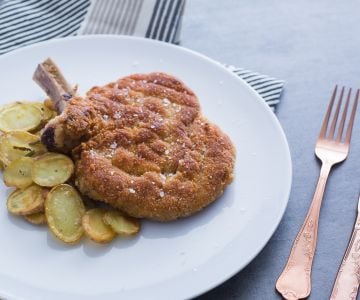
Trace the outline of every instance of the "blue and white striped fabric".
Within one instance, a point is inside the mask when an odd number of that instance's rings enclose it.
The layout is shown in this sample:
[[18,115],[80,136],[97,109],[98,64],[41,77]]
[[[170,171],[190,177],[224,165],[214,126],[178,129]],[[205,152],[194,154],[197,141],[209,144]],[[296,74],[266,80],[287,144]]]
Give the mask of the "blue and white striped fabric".
[[265,101],[272,109],[274,112],[276,106],[280,101],[281,94],[284,85],[284,81],[265,75],[259,74],[259,73],[243,69],[244,68],[238,68],[231,65],[227,65],[226,67],[240,77],[250,85]]
[[45,0],[0,0],[0,54],[13,50],[19,47],[46,40],[53,38],[75,35],[79,29],[81,24],[84,19],[90,4],[89,0],[78,0],[74,1],[62,0],[53,1]]
[[[186,0],[0,0],[0,54],[34,43],[50,39],[82,34],[119,34],[139,36],[178,44],[182,17]],[[226,66],[232,71],[243,79],[259,93],[272,109],[279,103],[284,81],[232,66]]]

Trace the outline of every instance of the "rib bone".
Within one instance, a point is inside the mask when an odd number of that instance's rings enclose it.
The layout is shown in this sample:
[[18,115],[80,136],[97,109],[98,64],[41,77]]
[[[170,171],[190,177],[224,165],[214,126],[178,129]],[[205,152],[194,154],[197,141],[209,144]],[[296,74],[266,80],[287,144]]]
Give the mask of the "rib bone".
[[64,109],[67,101],[73,97],[76,93],[75,91],[69,84],[61,73],[59,68],[57,66],[51,59],[52,58],[47,58],[44,62],[38,65],[35,71],[33,76],[33,80],[44,90],[47,95],[51,98],[58,113],[61,113]]

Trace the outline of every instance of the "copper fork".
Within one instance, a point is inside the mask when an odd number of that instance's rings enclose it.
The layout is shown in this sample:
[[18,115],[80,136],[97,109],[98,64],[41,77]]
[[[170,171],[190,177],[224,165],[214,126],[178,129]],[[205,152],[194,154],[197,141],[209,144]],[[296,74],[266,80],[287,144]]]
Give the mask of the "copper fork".
[[360,267],[360,195],[359,195],[357,211],[357,215],[350,240],[337,274],[337,275],[330,298],[330,300],[355,300],[357,297],[360,281],[359,283]]
[[[302,299],[308,297],[311,291],[311,272],[316,246],[320,210],[327,179],[331,169],[334,165],[344,161],[348,156],[352,130],[359,98],[359,89],[357,90],[353,104],[345,135],[343,134],[346,121],[349,104],[351,97],[351,89],[348,90],[345,104],[340,121],[337,127],[338,116],[340,112],[345,91],[345,87],[342,87],[339,97],[337,97],[337,85],[333,92],[317,141],[315,149],[315,154],[322,163],[319,179],[312,201],[304,222],[294,242],[289,258],[285,267],[276,284],[276,289],[284,298],[289,300]],[[329,128],[329,123],[336,97],[338,99],[336,109],[332,117],[331,123]]]

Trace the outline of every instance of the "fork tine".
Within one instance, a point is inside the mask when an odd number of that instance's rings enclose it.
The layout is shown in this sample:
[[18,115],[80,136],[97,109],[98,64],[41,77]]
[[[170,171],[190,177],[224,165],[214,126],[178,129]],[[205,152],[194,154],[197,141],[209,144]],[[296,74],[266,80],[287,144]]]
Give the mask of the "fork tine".
[[351,87],[348,93],[347,98],[340,122],[337,136],[336,141],[339,142],[341,141],[341,139],[343,132],[345,122],[348,108],[351,95]]
[[335,96],[336,98],[337,88],[338,86],[336,85],[333,92],[330,102],[328,106],[327,112],[323,121],[319,136],[319,138],[324,138],[326,133],[326,128],[327,130],[328,123],[332,109],[332,107],[334,102]]
[[348,126],[345,139],[345,143],[347,144],[351,143],[350,142],[352,131],[353,126],[356,112],[357,107],[358,103],[360,90],[358,88],[357,91],[353,105],[351,115]]
[[[328,137],[329,139],[333,139],[336,126],[340,109],[341,106],[344,93],[344,86],[341,91],[339,99],[336,110],[334,114],[333,119],[331,123],[331,125]],[[351,89],[348,91],[351,92]]]

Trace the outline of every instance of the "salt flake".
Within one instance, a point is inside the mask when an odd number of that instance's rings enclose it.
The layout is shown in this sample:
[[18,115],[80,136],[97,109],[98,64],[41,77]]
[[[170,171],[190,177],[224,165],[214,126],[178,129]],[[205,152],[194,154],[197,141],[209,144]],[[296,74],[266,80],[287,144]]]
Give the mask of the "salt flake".
[[161,181],[164,182],[166,181],[166,176],[164,174],[160,173]]
[[164,106],[168,106],[170,103],[169,99],[165,98],[162,100],[162,102]]
[[114,119],[120,119],[121,117],[121,113],[119,112],[115,112],[114,117]]

